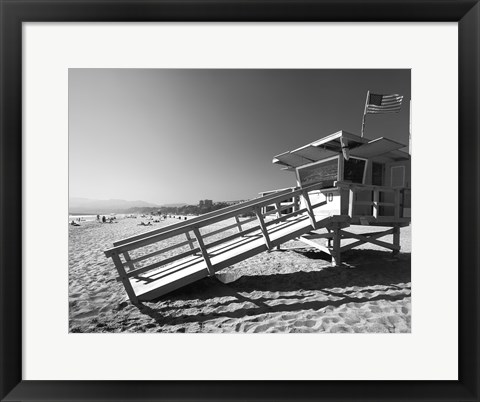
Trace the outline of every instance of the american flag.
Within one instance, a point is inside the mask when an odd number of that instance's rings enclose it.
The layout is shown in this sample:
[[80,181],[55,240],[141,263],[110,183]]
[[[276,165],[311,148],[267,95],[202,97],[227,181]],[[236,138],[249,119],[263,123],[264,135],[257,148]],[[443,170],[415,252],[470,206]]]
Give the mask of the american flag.
[[365,114],[372,113],[372,114],[381,113],[396,113],[400,111],[401,106],[403,99],[403,95],[393,94],[386,95],[376,94],[370,93],[366,105]]

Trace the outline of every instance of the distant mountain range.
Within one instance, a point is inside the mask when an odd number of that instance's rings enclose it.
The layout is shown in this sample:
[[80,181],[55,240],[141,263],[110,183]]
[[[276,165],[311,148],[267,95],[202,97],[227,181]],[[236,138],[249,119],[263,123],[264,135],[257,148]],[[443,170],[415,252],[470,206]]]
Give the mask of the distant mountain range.
[[185,203],[160,205],[139,200],[135,201],[128,201],[119,199],[101,200],[82,198],[76,198],[74,197],[69,199],[69,214],[98,214],[121,213],[134,213],[136,212],[143,213],[150,209],[157,209],[163,206],[169,207],[186,205]]

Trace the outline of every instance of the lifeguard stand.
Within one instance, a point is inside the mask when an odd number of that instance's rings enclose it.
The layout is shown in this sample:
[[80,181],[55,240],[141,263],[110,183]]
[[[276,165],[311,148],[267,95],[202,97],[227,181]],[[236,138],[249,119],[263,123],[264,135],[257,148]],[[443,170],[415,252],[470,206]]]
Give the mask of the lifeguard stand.
[[[332,262],[335,266],[340,263],[341,252],[368,242],[385,247],[396,253],[400,250],[400,227],[410,224],[411,208],[411,163],[409,154],[401,150],[406,145],[383,137],[371,140],[343,131],[342,130],[294,150],[283,153],[274,157],[273,163],[282,166],[284,170],[295,172],[297,186],[302,187],[319,184],[320,188],[309,192],[308,201],[314,204],[325,202],[322,208],[315,209],[315,217],[332,217],[334,221],[327,226],[329,233],[327,247],[318,247],[332,255]],[[385,231],[358,235],[344,230],[351,225],[366,225],[388,227]],[[326,235],[311,233],[299,239],[313,245],[312,240]],[[377,239],[393,233],[393,243],[390,244]],[[306,198],[302,197],[294,208],[306,208]],[[341,240],[354,238],[355,242],[342,247]]]

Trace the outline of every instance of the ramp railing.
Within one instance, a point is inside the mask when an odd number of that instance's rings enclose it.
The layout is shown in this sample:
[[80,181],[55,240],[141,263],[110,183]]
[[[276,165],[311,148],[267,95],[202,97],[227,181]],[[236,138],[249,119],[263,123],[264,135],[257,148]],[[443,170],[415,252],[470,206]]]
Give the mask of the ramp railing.
[[[210,260],[209,249],[216,247],[239,238],[248,236],[255,232],[260,233],[264,238],[265,244],[268,250],[275,246],[270,239],[269,232],[270,227],[290,220],[305,213],[310,221],[312,229],[316,228],[314,209],[324,204],[324,201],[312,206],[309,197],[309,192],[320,188],[324,185],[320,183],[306,187],[288,189],[215,211],[184,221],[115,242],[114,247],[105,251],[105,256],[112,259],[119,274],[118,280],[122,281],[131,299],[135,297],[129,279],[150,271],[194,255],[201,255],[205,261],[209,275],[213,275],[215,270]],[[285,201],[296,197],[301,197],[304,201],[304,208],[297,207],[293,212],[283,213],[292,206],[281,204]],[[265,220],[266,215],[276,215],[273,219]],[[273,204],[275,207],[267,211],[265,207]]]

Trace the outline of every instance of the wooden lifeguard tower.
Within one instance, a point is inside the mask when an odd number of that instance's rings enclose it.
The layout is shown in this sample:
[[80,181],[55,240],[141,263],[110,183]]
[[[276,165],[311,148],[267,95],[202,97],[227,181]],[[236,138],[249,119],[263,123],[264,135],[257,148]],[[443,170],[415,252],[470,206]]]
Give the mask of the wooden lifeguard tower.
[[[330,135],[294,150],[283,153],[274,157],[273,163],[281,166],[285,170],[295,172],[297,186],[304,188],[316,183],[320,188],[309,192],[309,200],[313,203],[325,202],[324,206],[315,210],[315,219],[321,219],[328,216],[332,218],[332,222],[325,226],[329,234],[310,233],[298,239],[331,255],[334,266],[341,262],[341,252],[368,242],[390,249],[396,254],[400,249],[400,227],[410,224],[411,208],[411,160],[409,154],[401,150],[406,145],[383,137],[371,140],[343,131],[339,131]],[[349,232],[344,228],[355,225],[363,225],[387,227],[384,231],[357,234]],[[326,247],[313,243],[312,239],[327,238],[329,243]],[[377,239],[388,235],[393,235],[392,245]],[[355,239],[356,241],[342,247],[342,240]],[[301,198],[297,208],[306,207],[306,200]]]
[[[119,274],[118,280],[122,282],[131,301],[135,304],[153,299],[193,282],[262,252],[272,250],[294,238],[331,255],[333,265],[340,265],[342,252],[366,243],[384,247],[396,253],[400,250],[400,227],[410,224],[410,155],[401,150],[405,145],[383,137],[371,140],[343,131],[339,131],[297,149],[274,156],[273,163],[296,173],[297,187],[266,192],[257,198],[181,222],[115,242],[113,248],[105,251],[105,255],[112,259]],[[357,234],[346,230],[353,225],[379,226],[380,231]],[[386,235],[393,235],[392,243],[378,240]],[[341,245],[347,239],[354,242]],[[326,242],[323,246],[318,240]]]

